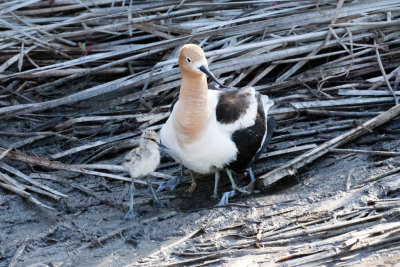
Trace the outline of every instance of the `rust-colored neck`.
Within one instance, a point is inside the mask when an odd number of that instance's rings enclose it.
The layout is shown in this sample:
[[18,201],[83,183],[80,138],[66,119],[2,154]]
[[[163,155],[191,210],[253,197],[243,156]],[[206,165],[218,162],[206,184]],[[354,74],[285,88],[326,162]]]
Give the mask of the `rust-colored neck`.
[[207,100],[208,87],[207,82],[206,76],[205,74],[201,74],[193,73],[186,71],[182,70],[181,73],[182,75],[180,92],[179,99],[182,100],[196,99],[197,100]]
[[206,76],[202,74],[189,73],[185,71],[182,71],[182,80],[179,98],[179,104],[177,107],[177,115],[175,123],[176,128],[183,135],[181,142],[190,143],[194,142],[199,139],[201,135],[206,128],[210,117],[210,113],[208,105],[208,88]]

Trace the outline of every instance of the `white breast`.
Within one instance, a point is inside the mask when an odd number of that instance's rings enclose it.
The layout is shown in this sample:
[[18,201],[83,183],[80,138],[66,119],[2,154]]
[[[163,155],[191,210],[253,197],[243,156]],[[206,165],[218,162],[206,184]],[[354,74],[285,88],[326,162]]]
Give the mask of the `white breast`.
[[132,155],[129,162],[125,162],[124,164],[125,168],[127,168],[131,176],[132,177],[136,178],[137,177],[142,177],[147,175],[154,171],[157,167],[160,161],[160,156],[159,152],[157,148],[153,150],[146,153],[144,153],[138,148],[140,155],[136,157],[134,153],[130,154]]
[[[204,174],[212,172],[216,169],[219,169],[236,158],[237,150],[235,145],[231,138],[231,132],[222,129],[216,119],[215,110],[218,100],[218,91],[209,90],[208,96],[209,98],[209,105],[211,117],[210,122],[199,140],[190,144],[183,144],[179,142],[179,132],[177,132],[172,121],[175,119],[175,108],[172,112],[169,118],[160,131],[160,135],[161,143],[170,149],[169,153],[176,161],[180,162],[193,171]],[[179,101],[175,104],[179,106]]]

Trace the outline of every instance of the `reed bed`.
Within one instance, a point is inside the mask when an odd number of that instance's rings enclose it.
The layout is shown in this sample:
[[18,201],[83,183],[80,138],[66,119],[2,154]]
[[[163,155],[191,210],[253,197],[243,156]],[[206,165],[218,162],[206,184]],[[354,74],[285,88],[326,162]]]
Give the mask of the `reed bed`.
[[[77,175],[129,182],[130,178],[121,166],[124,152],[137,145],[142,129],[159,129],[169,115],[171,103],[178,97],[180,80],[177,58],[180,46],[186,43],[197,43],[204,49],[212,72],[226,85],[239,87],[254,86],[260,93],[269,95],[276,103],[270,114],[277,119],[277,127],[269,148],[256,164],[260,190],[268,189],[283,178],[292,176],[305,166],[326,154],[361,153],[398,157],[399,148],[383,151],[361,145],[344,149],[337,149],[389,122],[376,142],[386,139],[397,140],[400,129],[399,113],[400,53],[400,2],[396,0],[364,1],[238,1],[229,0],[211,1],[54,0],[50,1],[28,0],[2,1],[0,6],[0,134],[0,188],[17,194],[44,209],[57,210],[60,200],[68,198],[68,194],[52,188],[55,183],[68,183],[68,175]],[[336,215],[322,215],[300,224],[298,228],[316,223],[333,221],[332,242],[304,244],[286,250],[294,251],[290,257],[282,257],[275,262],[289,262],[295,265],[334,259],[351,251],[365,248],[364,238],[371,237],[370,246],[379,247],[386,242],[398,242],[399,225],[395,223],[377,224],[356,234],[356,243],[346,229],[388,217],[385,212],[372,216],[373,207],[368,207],[371,216],[362,219],[365,209],[347,216],[357,219],[335,222]],[[330,230],[320,226],[304,230],[291,229],[298,217],[289,217],[287,224],[272,237],[264,233],[273,231],[267,227],[248,237],[254,241],[241,240],[222,250],[214,251],[212,245],[173,253],[184,264],[193,264],[206,260],[219,262],[232,253],[254,253],[252,246],[278,246],[277,239],[290,243]],[[179,174],[179,165],[166,158],[155,175],[161,182]],[[390,240],[377,238],[383,233],[394,233]],[[339,252],[331,247],[339,242],[344,242]],[[87,190],[72,181],[76,190]],[[200,250],[204,253],[200,258],[193,253]],[[190,235],[183,243],[193,239]],[[220,240],[230,240],[227,235]],[[171,259],[171,265],[178,263]]]

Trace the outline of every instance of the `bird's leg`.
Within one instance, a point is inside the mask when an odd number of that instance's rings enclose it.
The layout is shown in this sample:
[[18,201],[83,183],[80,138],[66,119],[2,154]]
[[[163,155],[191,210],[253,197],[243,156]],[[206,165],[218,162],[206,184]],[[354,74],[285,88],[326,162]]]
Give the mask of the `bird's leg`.
[[149,175],[147,176],[146,177],[146,181],[153,198],[153,203],[156,204],[160,205],[160,201],[155,192],[152,186],[151,180]]
[[226,172],[230,180],[232,185],[232,189],[236,191],[238,191],[245,194],[248,194],[248,192],[240,188],[238,188],[232,176],[232,173],[230,169],[226,169]]
[[256,180],[254,176],[254,174],[251,167],[247,170],[249,170],[249,175],[252,183],[254,183]]
[[186,190],[188,193],[192,193],[195,189],[197,185],[197,183],[193,174],[191,170],[189,170],[189,174],[190,174],[192,180],[191,182],[191,186]]
[[137,215],[133,210],[133,202],[135,190],[134,182],[134,178],[133,177],[131,182],[130,189],[130,199],[129,210],[125,216],[124,219],[132,219],[136,217]]
[[226,172],[231,182],[232,188],[232,189],[236,190],[237,188],[236,184],[232,176],[232,173],[230,169],[226,169]]
[[237,191],[234,190],[230,191],[223,193],[222,197],[220,201],[216,206],[223,206],[228,204],[229,202],[229,198],[234,196],[237,193],[235,192]]
[[253,172],[251,166],[248,170],[251,181],[248,185],[243,188],[243,189],[249,193],[253,193],[254,192],[255,184],[256,180]]
[[174,178],[167,182],[162,183],[158,188],[156,191],[156,192],[160,192],[166,189],[167,188],[169,188],[170,191],[174,191],[176,188],[180,183],[180,177],[174,177]]
[[218,187],[220,176],[220,175],[219,171],[216,171],[215,174],[215,179],[214,192],[212,196],[212,198],[217,198],[218,196]]
[[237,190],[238,191],[242,193],[249,194],[248,192],[244,190],[237,187],[235,182],[232,176],[231,170],[230,169],[226,169],[226,172],[231,182],[233,190],[223,193],[223,195],[220,201],[217,205],[217,206],[221,206],[226,205],[229,203],[229,198],[235,196]]
[[151,179],[149,174],[146,178],[146,181],[153,198],[153,205],[156,205],[160,207],[164,207],[169,206],[169,201],[167,200],[160,200],[157,196],[155,191],[152,185]]
[[181,164],[181,176],[183,177],[185,175],[184,170],[184,166],[185,165]]

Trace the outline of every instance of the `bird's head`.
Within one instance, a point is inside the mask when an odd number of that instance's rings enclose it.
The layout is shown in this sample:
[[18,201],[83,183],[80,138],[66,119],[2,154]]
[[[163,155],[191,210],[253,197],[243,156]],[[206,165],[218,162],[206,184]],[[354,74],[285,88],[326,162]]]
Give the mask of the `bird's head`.
[[158,145],[160,143],[160,139],[158,135],[155,131],[149,130],[143,132],[141,137],[141,141],[145,143],[150,144],[152,143]]
[[182,46],[180,50],[178,63],[181,71],[192,75],[202,75],[203,73],[201,69],[202,67],[207,68],[208,68],[208,64],[203,50],[198,45],[192,44],[187,44],[183,46]]
[[218,80],[208,69],[208,64],[204,52],[200,46],[193,44],[187,44],[182,46],[180,50],[178,62],[182,75],[185,73],[185,75],[193,75],[197,76],[205,74],[214,81],[221,86],[223,86]]

